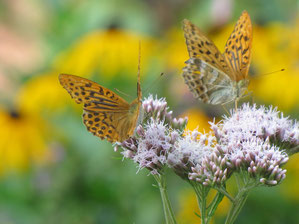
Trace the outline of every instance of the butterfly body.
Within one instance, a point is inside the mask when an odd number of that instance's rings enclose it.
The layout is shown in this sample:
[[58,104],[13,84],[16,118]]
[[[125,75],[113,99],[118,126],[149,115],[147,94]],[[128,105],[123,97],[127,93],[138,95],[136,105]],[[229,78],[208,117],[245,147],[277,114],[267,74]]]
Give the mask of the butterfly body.
[[102,139],[106,139],[110,142],[121,142],[132,136],[137,125],[139,114],[140,116],[141,104],[142,104],[141,99],[142,96],[140,86],[140,79],[138,73],[137,94],[137,98],[130,104],[112,91],[90,80],[77,76],[65,74],[60,74],[59,79],[60,83],[68,92],[78,105],[83,103],[83,121],[88,131]]
[[250,18],[247,12],[244,11],[238,21],[233,32],[227,42],[224,53],[222,55],[220,52],[212,41],[202,34],[198,27],[197,27],[188,20],[184,20],[184,32],[190,59],[186,61],[186,65],[183,69],[183,77],[190,90],[195,97],[206,103],[213,104],[222,104],[236,100],[242,97],[247,89],[249,83],[248,76],[249,65],[251,56],[251,41],[252,31]]

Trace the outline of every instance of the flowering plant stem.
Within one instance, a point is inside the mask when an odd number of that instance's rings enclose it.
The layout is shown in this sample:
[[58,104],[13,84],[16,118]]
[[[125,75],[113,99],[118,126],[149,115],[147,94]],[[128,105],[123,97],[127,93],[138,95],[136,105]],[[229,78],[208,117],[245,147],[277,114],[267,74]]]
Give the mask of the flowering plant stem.
[[155,175],[153,175],[158,185],[160,191],[163,207],[166,224],[177,224],[171,205],[167,192],[165,178],[163,175],[157,174]]
[[253,179],[248,177],[245,173],[241,172],[241,174],[236,174],[236,177],[238,185],[238,192],[232,201],[232,205],[230,209],[226,218],[225,224],[233,224],[241,211],[248,197],[251,190],[255,187],[259,185],[260,184]]
[[297,153],[299,150],[299,145],[297,146],[296,146],[292,148],[291,147],[288,151],[288,154],[291,155]]
[[200,211],[201,219],[201,224],[206,224],[207,222],[208,224],[206,215],[207,201],[207,196],[209,192],[210,188],[208,187],[206,187],[200,184],[194,184],[193,186],[197,196],[197,199]]
[[224,196],[222,193],[218,192],[208,207],[207,204],[207,200],[208,192],[209,194],[211,188],[203,185],[201,184],[190,182],[190,183],[194,189],[195,192],[197,197],[198,204],[200,211],[201,224],[208,224],[213,216],[219,204],[222,200]]
[[249,193],[250,190],[244,188],[240,191],[239,191],[234,200],[231,207],[229,212],[226,218],[225,224],[233,224],[239,214],[245,203],[248,197]]
[[218,192],[211,203],[208,208],[209,208],[208,213],[207,222],[210,222],[210,220],[213,216],[218,206],[222,200],[224,196],[222,193]]

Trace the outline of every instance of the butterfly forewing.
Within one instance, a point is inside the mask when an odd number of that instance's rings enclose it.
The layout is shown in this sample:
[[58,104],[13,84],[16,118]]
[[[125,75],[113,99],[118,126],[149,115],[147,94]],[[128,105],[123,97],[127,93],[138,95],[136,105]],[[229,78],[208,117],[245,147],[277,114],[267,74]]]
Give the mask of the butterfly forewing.
[[224,57],[220,52],[213,42],[208,38],[202,34],[198,27],[191,23],[189,20],[185,19],[183,22],[184,35],[186,40],[186,43],[190,58],[198,58],[202,60],[227,74],[231,74],[231,69],[227,63],[226,62]]
[[83,122],[89,131],[102,139],[106,139],[111,142],[115,142],[117,141],[122,142],[131,136],[135,130],[141,104],[141,98],[140,87],[137,91],[138,93],[138,97],[131,105],[112,91],[92,81],[73,75],[61,74],[59,78],[61,85],[68,91],[72,98],[74,98],[77,103],[83,103],[84,105]]
[[249,14],[245,11],[244,11],[237,22],[232,33],[231,34],[226,44],[225,48],[224,55],[226,59],[233,69],[235,74],[235,81],[239,81],[247,78],[251,57],[252,35],[252,29],[251,20]]

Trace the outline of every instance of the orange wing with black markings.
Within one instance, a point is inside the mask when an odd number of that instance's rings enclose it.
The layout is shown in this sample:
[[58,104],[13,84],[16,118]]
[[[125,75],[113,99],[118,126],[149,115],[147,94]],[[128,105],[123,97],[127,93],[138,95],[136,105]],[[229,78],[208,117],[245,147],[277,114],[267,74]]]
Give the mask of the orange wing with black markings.
[[232,75],[232,69],[226,61],[224,56],[223,55],[218,49],[214,43],[200,31],[200,29],[188,20],[184,18],[183,25],[184,34],[189,55],[190,58],[197,58],[209,64],[219,70],[230,76]]
[[183,77],[190,90],[196,98],[206,103],[213,104],[223,104],[233,101],[237,102],[242,97],[246,91],[249,83],[248,76],[248,72],[250,64],[251,54],[252,30],[251,20],[248,13],[244,11],[237,22],[233,31],[226,44],[224,53],[222,54],[211,40],[203,34],[201,32],[199,28],[186,19],[183,22],[183,28],[190,59],[186,61],[186,65],[183,69]]
[[226,43],[224,54],[223,54],[227,61],[233,69],[235,76],[234,80],[239,81],[243,79],[247,79],[251,59],[252,37],[252,26],[250,17],[247,11],[243,11],[234,28],[234,29]]
[[83,103],[83,121],[88,131],[101,138],[102,139],[106,139],[110,142],[121,142],[127,139],[134,134],[134,131],[136,127],[141,105],[140,75],[138,72],[138,84],[137,93],[138,97],[130,104],[112,91],[94,82],[84,78],[72,75],[62,74],[59,77],[60,84],[64,87],[75,101],[80,104]]

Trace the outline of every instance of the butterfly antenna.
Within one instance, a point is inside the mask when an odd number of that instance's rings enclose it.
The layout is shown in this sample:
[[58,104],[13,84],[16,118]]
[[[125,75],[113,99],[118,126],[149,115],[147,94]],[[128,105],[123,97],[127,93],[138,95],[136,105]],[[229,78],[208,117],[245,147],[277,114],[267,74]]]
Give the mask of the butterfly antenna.
[[124,96],[130,97],[130,95],[124,92],[123,92],[116,88],[114,88],[114,90],[121,94],[126,95]]
[[281,72],[285,71],[286,69],[283,68],[281,69],[267,73],[262,74],[254,76],[256,77],[259,78],[257,77],[266,76],[274,73]]
[[161,76],[159,76],[146,88],[144,92],[147,93],[152,86],[157,83],[157,81],[164,75],[163,71],[160,75]]
[[238,107],[238,103],[239,99],[237,97],[235,100],[235,111],[237,111]]
[[227,114],[229,116],[230,113],[229,112],[223,103],[222,106],[224,110]]

